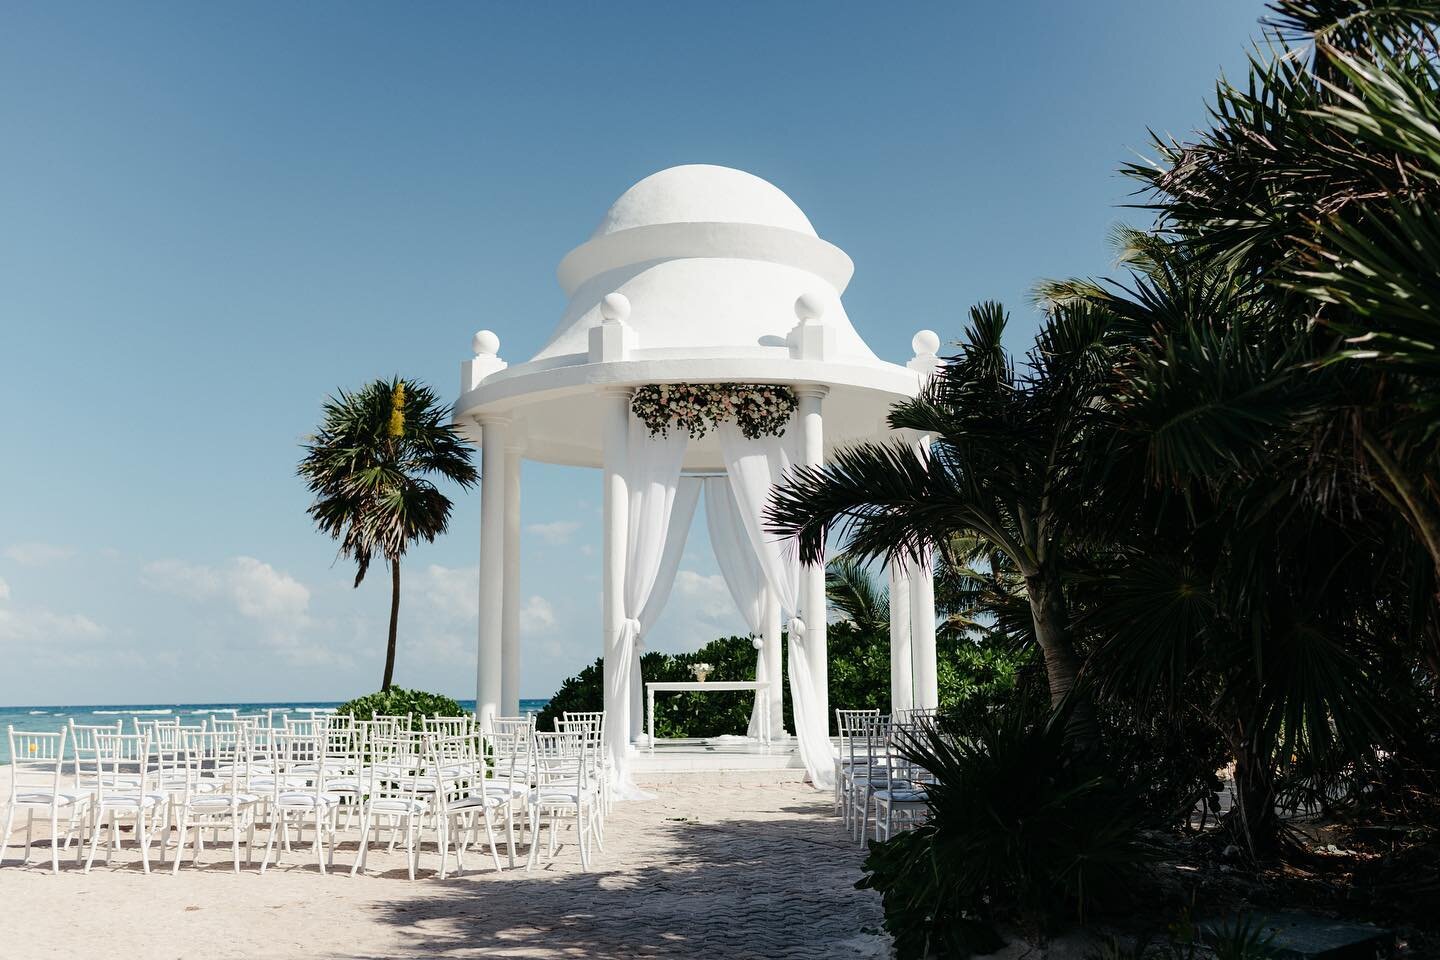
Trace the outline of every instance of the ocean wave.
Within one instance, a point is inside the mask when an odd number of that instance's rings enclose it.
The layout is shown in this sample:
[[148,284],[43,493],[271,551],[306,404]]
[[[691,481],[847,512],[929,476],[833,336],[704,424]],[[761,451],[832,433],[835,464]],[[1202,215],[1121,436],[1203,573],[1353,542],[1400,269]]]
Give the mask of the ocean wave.
[[29,715],[48,715],[50,711],[38,710],[28,710]]
[[94,710],[90,712],[94,715],[167,715],[173,712],[171,709],[164,709],[128,710]]

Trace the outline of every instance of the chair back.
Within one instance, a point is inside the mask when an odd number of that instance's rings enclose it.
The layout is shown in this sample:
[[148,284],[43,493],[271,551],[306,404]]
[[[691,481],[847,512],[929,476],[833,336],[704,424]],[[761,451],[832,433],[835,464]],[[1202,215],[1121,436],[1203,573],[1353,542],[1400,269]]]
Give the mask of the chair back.
[[421,717],[422,729],[426,733],[438,735],[444,737],[461,737],[470,735],[473,731],[475,726],[475,721],[472,715],[467,714],[459,717]]
[[158,792],[157,773],[148,768],[150,743],[148,734],[134,734],[95,732],[93,749],[81,752],[78,758],[78,774],[84,787],[93,789],[96,802],[100,805],[107,795],[132,795]]
[[14,803],[19,792],[44,792],[54,795],[60,792],[64,769],[67,728],[55,733],[16,732],[13,726],[7,727],[11,764],[10,804]]
[[589,787],[588,739],[582,730],[569,731],[537,731],[533,734],[534,752],[534,769],[536,788],[541,791],[548,786],[578,786],[582,794]]
[[838,730],[840,757],[847,763],[854,763],[858,753],[855,742],[856,734],[860,733],[867,718],[879,717],[878,707],[870,709],[835,709],[837,732]]

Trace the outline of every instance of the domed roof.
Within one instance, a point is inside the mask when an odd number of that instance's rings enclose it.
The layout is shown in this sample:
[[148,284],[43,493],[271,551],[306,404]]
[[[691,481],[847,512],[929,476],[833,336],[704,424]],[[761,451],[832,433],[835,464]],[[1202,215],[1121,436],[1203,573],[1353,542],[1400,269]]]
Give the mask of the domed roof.
[[668,168],[646,177],[625,191],[609,209],[592,235],[592,239],[638,227],[677,223],[736,223],[778,227],[814,237],[816,232],[805,214],[784,192],[765,180],[743,171],[717,165],[693,164]]

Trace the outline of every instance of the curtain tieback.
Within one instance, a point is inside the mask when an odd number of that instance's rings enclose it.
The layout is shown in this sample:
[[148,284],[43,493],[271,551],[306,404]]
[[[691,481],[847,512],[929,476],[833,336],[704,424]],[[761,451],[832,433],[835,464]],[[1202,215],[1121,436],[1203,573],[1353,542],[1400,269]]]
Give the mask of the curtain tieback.
[[637,618],[623,618],[621,626],[621,634],[622,638],[628,634],[630,640],[637,650],[643,649],[643,643],[641,641],[641,621]]
[[792,637],[796,638],[797,642],[803,643],[807,632],[807,628],[803,619],[798,616],[793,616],[788,623],[788,631]]

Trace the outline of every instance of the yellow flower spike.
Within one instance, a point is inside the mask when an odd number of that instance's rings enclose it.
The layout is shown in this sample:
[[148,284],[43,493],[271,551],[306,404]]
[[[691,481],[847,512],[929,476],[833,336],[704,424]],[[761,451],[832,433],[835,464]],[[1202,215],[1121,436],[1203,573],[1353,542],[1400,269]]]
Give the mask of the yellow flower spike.
[[391,402],[392,406],[389,423],[388,434],[392,437],[401,437],[404,433],[404,419],[405,387],[403,382],[397,382],[392,392]]
[[37,744],[32,741],[29,745],[29,752],[33,754],[37,752],[38,748]]

